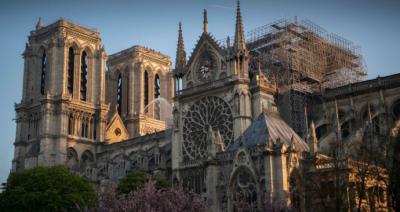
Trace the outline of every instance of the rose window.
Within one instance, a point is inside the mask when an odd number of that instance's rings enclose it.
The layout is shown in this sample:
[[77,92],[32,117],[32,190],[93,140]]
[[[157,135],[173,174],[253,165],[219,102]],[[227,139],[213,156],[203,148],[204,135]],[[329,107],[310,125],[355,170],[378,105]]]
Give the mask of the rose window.
[[190,108],[186,114],[183,121],[183,148],[185,157],[191,159],[206,158],[206,154],[209,128],[211,128],[215,133],[218,129],[227,148],[233,142],[233,119],[231,110],[229,106],[225,101],[218,97],[205,97],[196,101]]

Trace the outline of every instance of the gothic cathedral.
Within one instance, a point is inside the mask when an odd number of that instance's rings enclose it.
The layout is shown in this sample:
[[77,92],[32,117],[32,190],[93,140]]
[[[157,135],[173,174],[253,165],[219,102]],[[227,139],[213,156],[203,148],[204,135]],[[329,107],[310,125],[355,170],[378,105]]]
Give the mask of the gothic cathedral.
[[[23,56],[24,62],[23,94],[21,102],[15,105],[17,126],[12,172],[40,166],[66,165],[73,172],[87,177],[102,190],[115,183],[129,171],[140,170],[166,178],[174,186],[182,186],[204,196],[209,204],[210,211],[236,211],[236,202],[245,201],[255,210],[263,208],[266,200],[291,206],[299,211],[318,209],[321,203],[314,200],[320,198],[306,178],[321,185],[328,185],[332,180],[331,174],[319,179],[320,173],[331,173],[334,162],[329,155],[332,142],[352,141],[366,129],[364,112],[367,104],[372,125],[374,118],[378,124],[375,132],[388,135],[400,116],[400,75],[395,75],[368,81],[355,82],[348,86],[315,91],[308,110],[316,112],[308,115],[303,106],[286,113],[293,102],[281,95],[285,90],[277,78],[269,75],[259,66],[254,66],[255,49],[245,40],[243,21],[238,0],[237,5],[235,31],[233,42],[228,38],[224,45],[217,41],[208,30],[207,10],[203,16],[203,31],[191,55],[187,59],[184,47],[182,26],[179,22],[178,42],[175,66],[173,70],[170,57],[147,47],[134,46],[107,57],[98,31],[61,19],[45,27],[40,19],[35,30],[31,31]],[[289,116],[300,116],[303,127],[289,121]],[[347,199],[344,208],[349,210],[354,202]],[[303,76],[301,84],[316,83]],[[351,169],[342,173],[352,177]],[[357,191],[349,190],[348,197]]]

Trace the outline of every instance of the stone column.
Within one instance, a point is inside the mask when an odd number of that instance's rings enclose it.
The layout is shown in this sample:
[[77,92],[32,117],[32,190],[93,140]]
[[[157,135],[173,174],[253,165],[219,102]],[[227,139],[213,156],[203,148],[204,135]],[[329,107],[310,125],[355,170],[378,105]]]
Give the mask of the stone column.
[[288,178],[286,166],[287,163],[285,155],[279,152],[276,153],[279,155],[275,155],[273,158],[274,168],[274,182],[273,180],[274,188],[274,199],[284,201],[288,201],[287,197],[288,189],[288,182],[287,180]]
[[265,166],[265,189],[267,194],[265,195],[269,195],[269,199],[272,200],[272,198],[274,195],[274,183],[273,185],[274,180],[274,176],[273,161],[273,157],[271,154],[271,152],[268,152],[264,160]]
[[220,210],[220,206],[219,204],[217,192],[218,176],[219,171],[217,161],[215,160],[209,160],[210,161],[207,161],[206,175],[207,173],[206,180],[206,184],[207,192],[206,194],[210,212],[219,212]]

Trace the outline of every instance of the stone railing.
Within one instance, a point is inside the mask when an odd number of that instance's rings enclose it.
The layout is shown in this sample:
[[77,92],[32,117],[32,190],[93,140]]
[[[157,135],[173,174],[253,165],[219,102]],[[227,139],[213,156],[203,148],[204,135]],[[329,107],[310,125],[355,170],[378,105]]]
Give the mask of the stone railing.
[[177,96],[184,95],[190,95],[197,92],[201,92],[202,90],[223,87],[221,86],[225,85],[233,80],[229,79],[231,78],[226,78],[222,79],[198,85],[190,88],[186,88],[178,91],[177,94]]
[[186,168],[195,167],[201,166],[203,165],[203,161],[201,160],[188,160],[181,162],[180,165],[182,168]]

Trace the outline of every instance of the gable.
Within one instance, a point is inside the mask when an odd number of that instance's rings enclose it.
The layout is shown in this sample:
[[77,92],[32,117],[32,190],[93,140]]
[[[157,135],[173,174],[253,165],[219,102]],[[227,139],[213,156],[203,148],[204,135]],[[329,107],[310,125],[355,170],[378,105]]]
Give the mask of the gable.
[[222,56],[224,51],[223,50],[213,38],[208,34],[207,33],[203,33],[195,47],[188,61],[187,66],[190,67],[199,54],[203,52],[201,50],[205,51],[201,48],[205,45],[210,45],[211,49],[217,52],[219,52],[218,53],[220,57]]
[[[203,33],[188,61],[187,66],[188,69],[184,77],[184,88],[192,87],[189,85],[196,84],[201,84],[215,80],[219,79],[220,75],[222,72],[226,73],[226,69],[225,52],[218,44],[209,34]],[[202,69],[206,72],[204,73],[200,70]]]
[[129,138],[129,134],[121,118],[117,112],[116,112],[109,123],[109,124],[106,129],[105,138],[108,143],[114,143],[119,142],[125,140]]

